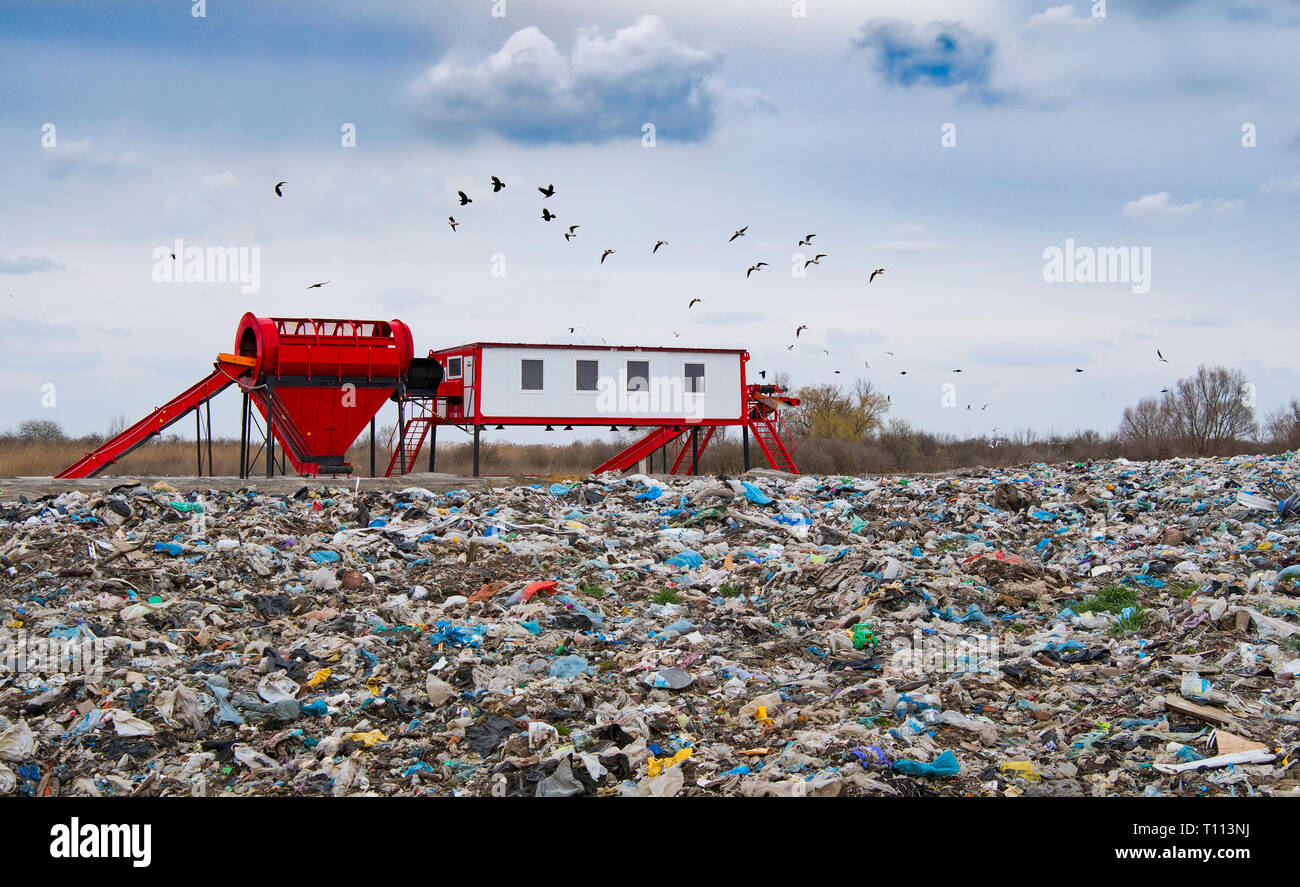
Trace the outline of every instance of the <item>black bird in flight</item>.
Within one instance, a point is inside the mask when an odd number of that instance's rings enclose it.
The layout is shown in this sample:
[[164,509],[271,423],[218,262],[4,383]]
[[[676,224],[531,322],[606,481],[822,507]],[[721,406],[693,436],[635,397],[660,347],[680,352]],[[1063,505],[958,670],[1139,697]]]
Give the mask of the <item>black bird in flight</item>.
[[496,176],[495,175],[491,177],[491,182],[493,186],[493,193],[497,193],[505,187],[505,183]]
[[473,201],[468,197],[464,191],[458,191],[457,193],[459,197],[461,206],[465,206]]
[[736,238],[741,237],[746,235],[747,227],[749,226],[745,226],[735,232],[731,237],[728,242],[734,241]]
[[815,238],[816,234],[807,234],[805,238],[799,241],[797,245],[801,246],[806,245],[811,246],[813,238]]
[[769,263],[763,262],[759,262],[754,265],[749,267],[746,274],[747,279],[754,271],[759,270],[764,267]]
[[549,198],[555,193],[555,189],[553,185],[549,184],[544,187],[539,186],[537,190],[543,194],[544,198]]
[[792,344],[787,346],[787,350],[793,350],[795,346]]
[[569,230],[564,234],[566,241],[570,240],[576,236],[576,230],[581,226],[577,225],[573,225],[569,227]]
[[880,268],[874,270],[871,274],[869,279],[869,283],[873,282],[876,276],[881,274],[886,273],[886,269]]
[[541,218],[548,222],[558,217],[555,214],[551,213],[548,209],[544,208]]
[[453,231],[455,231],[459,224],[454,218],[453,216],[448,216],[449,224]]
[[759,374],[762,379],[765,379],[767,374],[765,370],[761,370],[760,369]]
[[797,339],[802,331],[808,328],[807,325],[800,325],[796,330],[796,337]]
[[1160,350],[1157,348],[1157,355],[1160,362],[1168,362],[1168,360],[1164,358]]
[[900,370],[899,375],[906,375],[908,371],[901,371]]
[[307,289],[318,288],[323,286],[329,283],[329,281],[322,282],[318,282],[308,286]]
[[1083,373],[1084,371],[1085,370],[1079,368],[1075,368],[1074,372],[1077,373]]
[[827,256],[825,254],[818,254],[813,258],[806,261],[804,266],[805,270],[809,265],[816,264],[820,264],[820,259]]
[[962,369],[961,369],[957,368],[959,369],[955,369],[951,372],[956,373],[961,373],[962,371]]
[[287,183],[286,181],[279,181],[274,187],[274,191],[277,197],[283,197],[281,186]]
[[616,252],[616,250],[612,249],[606,249],[602,254],[600,261],[600,264],[602,264],[608,256]]
[[688,311],[696,303],[702,302],[702,299],[697,297],[698,298],[692,298],[688,304]]
[[658,240],[652,250],[652,254],[656,253],[659,248],[664,245],[668,245],[666,241]]

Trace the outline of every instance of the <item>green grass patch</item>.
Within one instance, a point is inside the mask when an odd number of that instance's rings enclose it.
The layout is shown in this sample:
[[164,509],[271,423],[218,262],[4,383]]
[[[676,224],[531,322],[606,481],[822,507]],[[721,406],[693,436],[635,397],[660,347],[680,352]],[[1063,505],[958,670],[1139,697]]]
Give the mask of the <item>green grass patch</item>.
[[664,589],[651,596],[652,602],[663,605],[678,604],[682,604],[682,599],[677,593],[670,589]]
[[1116,613],[1130,607],[1137,606],[1139,602],[1138,593],[1133,589],[1118,585],[1110,585],[1099,590],[1095,596],[1086,599],[1073,608],[1077,612],[1081,613],[1090,612],[1097,612]]
[[579,585],[578,590],[581,594],[591,597],[603,597],[606,593],[606,589],[601,585],[594,583],[583,583]]
[[742,596],[744,592],[740,587],[733,583],[725,583],[718,587],[718,593],[725,598],[732,598]]
[[1151,618],[1151,612],[1139,604],[1134,607],[1133,611],[1122,617],[1109,629],[1109,633],[1115,636],[1125,635],[1139,631]]

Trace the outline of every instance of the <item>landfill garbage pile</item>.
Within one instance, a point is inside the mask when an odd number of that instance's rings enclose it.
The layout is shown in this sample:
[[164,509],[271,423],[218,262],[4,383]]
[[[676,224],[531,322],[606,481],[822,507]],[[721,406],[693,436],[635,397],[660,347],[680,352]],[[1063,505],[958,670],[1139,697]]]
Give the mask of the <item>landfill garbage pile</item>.
[[915,477],[811,477],[756,470],[741,477],[657,478],[638,475],[435,493],[417,486],[387,493],[314,482],[291,494],[137,485],[0,500],[0,795],[917,796],[1297,795],[1300,782],[1300,522],[1293,487],[1297,463],[1287,456],[1049,465]]

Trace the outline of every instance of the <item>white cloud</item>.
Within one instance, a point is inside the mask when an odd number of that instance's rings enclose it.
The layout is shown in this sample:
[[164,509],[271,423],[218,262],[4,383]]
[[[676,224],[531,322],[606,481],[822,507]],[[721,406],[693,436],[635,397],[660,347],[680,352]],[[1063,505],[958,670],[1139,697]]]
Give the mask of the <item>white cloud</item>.
[[50,178],[61,179],[70,174],[82,171],[100,171],[109,172],[136,163],[136,154],[130,151],[115,154],[97,150],[92,140],[86,139],[75,142],[63,142],[52,148],[43,148],[47,174]]
[[1070,3],[1049,8],[1043,12],[1032,15],[1027,25],[1028,29],[1038,29],[1056,27],[1065,27],[1078,29],[1090,27],[1100,20],[1091,16],[1077,16],[1075,6]]
[[1186,203],[1180,204],[1174,203],[1168,191],[1145,195],[1133,201],[1127,202],[1120,214],[1125,218],[1136,220],[1167,219],[1177,219],[1189,217],[1208,207],[1210,213],[1222,216],[1233,216],[1241,214],[1244,210],[1244,201],[1224,198],[1196,198]]
[[1129,201],[1123,209],[1121,215],[1126,218],[1135,219],[1168,218],[1181,218],[1193,215],[1201,209],[1202,203],[1199,199],[1180,205],[1174,204],[1168,191],[1145,195],[1134,201]]
[[217,191],[226,190],[238,187],[241,184],[230,170],[217,174],[204,175],[201,180],[201,184],[204,189],[210,191]]
[[946,249],[948,245],[935,241],[907,240],[896,240],[873,244],[872,248],[886,251],[905,252],[925,252]]
[[1260,187],[1261,192],[1268,194],[1275,193],[1295,193],[1300,192],[1300,173],[1288,178],[1282,178],[1278,177],[1272,178],[1262,183]]
[[909,220],[891,229],[891,233],[907,236],[918,236],[924,234],[927,230],[924,226]]
[[49,258],[25,255],[21,255],[11,259],[0,258],[0,274],[14,274],[18,275],[60,270],[65,270],[66,266]]
[[765,97],[755,89],[727,89],[718,72],[723,59],[719,51],[693,47],[675,37],[663,20],[649,14],[606,38],[595,28],[580,29],[567,55],[535,25],[513,33],[496,53],[476,62],[445,58],[422,74],[408,87],[419,114],[433,127],[436,134],[451,139],[489,130],[513,140],[528,143],[604,141],[615,138],[641,138],[643,123],[654,123],[657,138],[696,142],[708,136],[721,114],[771,108]]
[[1210,209],[1211,212],[1218,215],[1233,216],[1240,215],[1244,210],[1245,205],[1244,200],[1232,200],[1224,198],[1216,198],[1213,202]]

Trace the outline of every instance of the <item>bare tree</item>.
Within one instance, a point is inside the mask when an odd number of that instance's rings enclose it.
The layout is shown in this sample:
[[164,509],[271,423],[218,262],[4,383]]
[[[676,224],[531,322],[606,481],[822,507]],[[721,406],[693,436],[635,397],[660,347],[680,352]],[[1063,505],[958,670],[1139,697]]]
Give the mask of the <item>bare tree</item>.
[[1164,405],[1169,412],[1172,433],[1186,450],[1197,455],[1217,455],[1237,440],[1253,438],[1257,431],[1252,400],[1246,396],[1248,386],[1243,372],[1222,367],[1209,368],[1202,365],[1193,376],[1179,380],[1174,389],[1165,395]]
[[1119,434],[1127,452],[1142,458],[1158,458],[1169,455],[1172,451],[1172,422],[1168,411],[1160,401],[1153,397],[1141,399],[1135,406],[1124,409],[1119,430]]
[[1142,458],[1163,458],[1178,452],[1193,455],[1221,455],[1232,449],[1236,442],[1254,438],[1258,431],[1249,384],[1240,370],[1201,366],[1194,375],[1180,380],[1162,399],[1146,398],[1124,411],[1118,434],[1129,451]]
[[22,422],[17,426],[16,435],[20,440],[48,442],[62,441],[66,439],[60,424],[52,420],[29,419]]
[[1264,437],[1271,444],[1289,449],[1300,448],[1300,400],[1293,398],[1288,406],[1282,407],[1267,416],[1264,423]]

